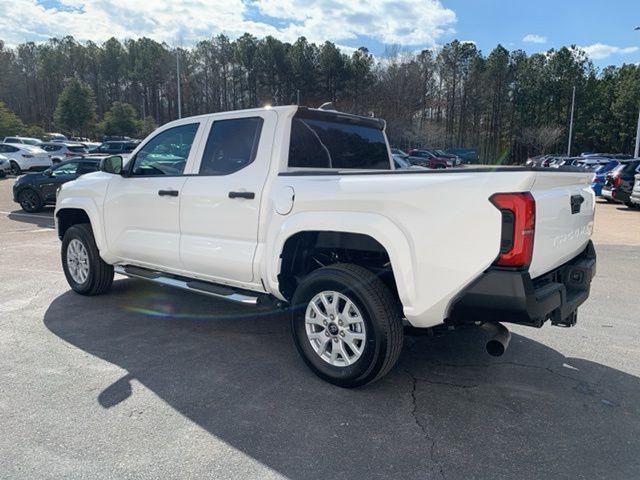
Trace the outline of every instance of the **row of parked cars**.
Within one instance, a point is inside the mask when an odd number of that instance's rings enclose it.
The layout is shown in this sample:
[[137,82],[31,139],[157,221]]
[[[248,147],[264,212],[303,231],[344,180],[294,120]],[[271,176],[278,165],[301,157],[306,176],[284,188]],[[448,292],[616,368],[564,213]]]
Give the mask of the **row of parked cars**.
[[101,142],[73,141],[66,139],[56,138],[50,141],[44,141],[34,138],[14,136],[5,137],[0,145],[0,177],[10,173],[17,176],[23,172],[46,169],[67,159],[92,153],[104,155],[124,154],[132,152],[140,141],[134,140],[122,140]]
[[139,141],[130,139],[120,140],[111,140],[100,143],[78,138],[69,139],[56,133],[48,142],[39,139],[19,136],[5,137],[0,145],[0,177],[10,174],[16,175],[31,172],[27,175],[20,176],[13,185],[13,199],[27,212],[31,213],[41,211],[46,205],[55,205],[57,191],[62,184],[75,179],[84,174],[97,171],[100,167],[100,162],[105,158],[112,155],[120,155],[124,157],[135,149]]
[[553,168],[576,167],[594,171],[594,177],[592,183],[592,188],[595,194],[609,202],[623,203],[630,208],[640,208],[640,158],[634,158],[630,155],[624,154],[590,153],[584,153],[577,157],[573,157],[558,155],[547,155],[530,158],[526,163],[531,166]]
[[404,169],[409,168],[420,168],[441,169],[457,167],[464,163],[479,163],[477,151],[473,149],[454,149],[446,150],[427,148],[410,149],[405,151],[398,148],[390,148],[396,168]]

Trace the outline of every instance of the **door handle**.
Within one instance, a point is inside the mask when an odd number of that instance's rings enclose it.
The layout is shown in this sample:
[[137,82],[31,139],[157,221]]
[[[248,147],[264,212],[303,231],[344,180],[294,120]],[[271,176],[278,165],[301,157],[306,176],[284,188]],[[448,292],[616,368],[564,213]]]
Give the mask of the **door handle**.
[[254,199],[255,197],[255,193],[253,192],[238,192],[233,191],[229,192],[228,197],[232,199],[235,198]]
[[179,194],[180,193],[176,190],[159,190],[158,193],[159,196],[168,196],[177,197]]

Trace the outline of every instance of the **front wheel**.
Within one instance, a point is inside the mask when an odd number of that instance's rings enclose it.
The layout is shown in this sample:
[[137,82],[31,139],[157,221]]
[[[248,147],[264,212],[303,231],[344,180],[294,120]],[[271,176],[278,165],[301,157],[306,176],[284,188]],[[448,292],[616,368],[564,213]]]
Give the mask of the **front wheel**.
[[30,188],[26,188],[18,194],[18,201],[21,207],[25,212],[29,213],[33,213],[41,211],[44,205],[44,203],[39,193],[34,190]]
[[375,381],[387,373],[395,364],[401,351],[403,340],[402,322],[398,303],[386,285],[370,271],[362,267],[350,264],[337,264],[315,270],[303,280],[294,293],[291,321],[293,337],[297,350],[311,370],[322,379],[338,386],[350,388],[364,385]]
[[89,224],[78,224],[69,228],[65,233],[63,238],[61,255],[64,273],[69,284],[74,291],[83,295],[97,295],[107,292],[111,287],[114,276],[113,266],[104,262],[101,258],[93,236],[92,230]]

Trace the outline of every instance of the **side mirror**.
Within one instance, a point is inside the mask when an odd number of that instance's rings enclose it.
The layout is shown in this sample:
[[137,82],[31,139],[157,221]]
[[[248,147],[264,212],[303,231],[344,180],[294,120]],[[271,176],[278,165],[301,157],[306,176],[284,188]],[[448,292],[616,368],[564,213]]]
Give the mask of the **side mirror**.
[[121,175],[123,170],[123,159],[120,155],[115,155],[106,158],[102,160],[100,166],[100,170],[104,172],[119,175]]

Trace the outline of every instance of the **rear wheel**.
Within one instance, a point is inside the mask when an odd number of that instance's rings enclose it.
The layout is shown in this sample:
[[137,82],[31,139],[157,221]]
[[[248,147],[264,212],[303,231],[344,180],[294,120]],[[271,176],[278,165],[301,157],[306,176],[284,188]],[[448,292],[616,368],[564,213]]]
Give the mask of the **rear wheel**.
[[44,203],[39,193],[31,188],[26,188],[18,194],[18,201],[22,209],[26,212],[30,213],[34,213],[43,209]]
[[10,171],[12,175],[16,175],[16,176],[21,174],[21,169],[19,165],[15,161],[11,161],[10,164]]
[[336,264],[316,270],[307,276],[297,288],[292,301],[292,334],[298,351],[307,365],[321,378],[338,386],[351,388],[371,383],[386,374],[395,364],[401,351],[403,340],[402,322],[398,303],[384,283],[369,270],[352,264]]
[[106,292],[110,289],[114,276],[113,266],[104,262],[101,258],[93,236],[92,230],[89,224],[79,224],[71,227],[66,231],[63,238],[61,255],[64,273],[69,284],[74,291],[83,295],[98,295]]

